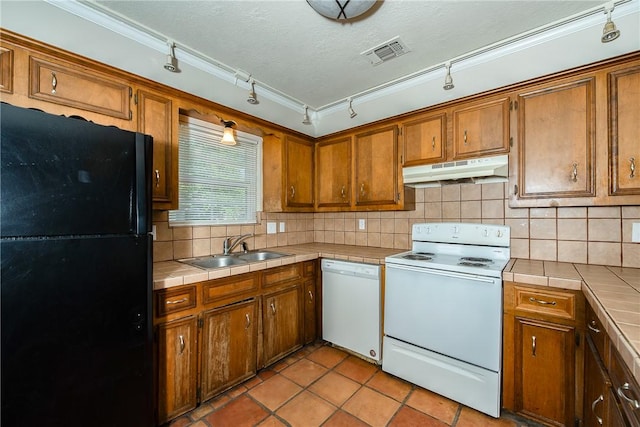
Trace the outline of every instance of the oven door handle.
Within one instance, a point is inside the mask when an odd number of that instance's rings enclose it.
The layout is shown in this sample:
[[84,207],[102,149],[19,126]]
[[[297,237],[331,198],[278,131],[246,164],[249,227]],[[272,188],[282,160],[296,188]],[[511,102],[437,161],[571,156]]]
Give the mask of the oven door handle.
[[414,272],[423,273],[448,277],[458,278],[468,280],[472,280],[480,282],[489,283],[495,283],[496,278],[487,278],[471,275],[460,273],[445,271],[422,268],[402,265],[392,264],[386,264],[386,269],[397,269],[410,271]]

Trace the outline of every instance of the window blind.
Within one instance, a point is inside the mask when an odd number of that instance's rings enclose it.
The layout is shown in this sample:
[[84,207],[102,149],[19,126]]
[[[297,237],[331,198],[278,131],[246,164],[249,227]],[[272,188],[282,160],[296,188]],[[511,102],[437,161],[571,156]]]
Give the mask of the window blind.
[[262,138],[243,132],[235,131],[237,144],[233,146],[224,145],[220,142],[224,127],[189,117],[182,116],[180,120],[179,133],[179,210],[169,211],[169,221],[171,225],[205,225],[248,224],[257,222],[257,211],[261,210],[262,202]]

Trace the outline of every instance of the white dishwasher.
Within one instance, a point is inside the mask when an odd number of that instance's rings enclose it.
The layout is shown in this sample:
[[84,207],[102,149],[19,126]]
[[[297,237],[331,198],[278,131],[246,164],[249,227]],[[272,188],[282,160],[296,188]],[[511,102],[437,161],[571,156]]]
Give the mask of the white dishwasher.
[[322,273],[322,339],[378,362],[381,360],[381,309],[380,266],[376,265],[341,261],[329,259],[323,259],[321,263]]

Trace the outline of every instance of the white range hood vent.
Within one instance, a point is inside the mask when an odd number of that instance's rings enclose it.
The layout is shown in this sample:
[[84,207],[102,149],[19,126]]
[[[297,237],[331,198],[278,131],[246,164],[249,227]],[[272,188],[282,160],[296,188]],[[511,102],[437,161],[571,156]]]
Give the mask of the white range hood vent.
[[426,165],[403,167],[403,175],[404,185],[419,188],[440,186],[444,184],[455,183],[477,183],[506,182],[508,175],[508,155],[498,155],[500,156],[487,157]]

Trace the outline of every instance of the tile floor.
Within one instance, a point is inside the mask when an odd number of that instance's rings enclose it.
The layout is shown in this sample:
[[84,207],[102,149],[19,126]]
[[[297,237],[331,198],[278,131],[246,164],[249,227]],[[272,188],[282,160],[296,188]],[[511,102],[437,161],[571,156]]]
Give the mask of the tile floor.
[[261,371],[254,377],[169,423],[169,427],[238,427],[249,426],[272,427],[281,426],[324,427],[395,426],[446,427],[535,426],[506,414],[497,420],[438,395],[383,372],[380,367],[323,343],[317,343],[305,347],[284,360]]

